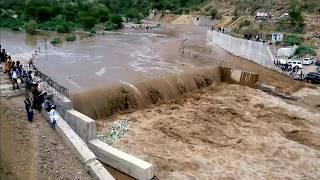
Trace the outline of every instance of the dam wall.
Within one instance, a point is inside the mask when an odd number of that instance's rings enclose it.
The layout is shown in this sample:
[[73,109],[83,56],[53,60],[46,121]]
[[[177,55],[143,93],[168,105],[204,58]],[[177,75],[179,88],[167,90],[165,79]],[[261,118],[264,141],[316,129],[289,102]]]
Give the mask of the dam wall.
[[184,72],[178,73],[176,74],[140,82],[134,82],[131,84],[122,85],[97,89],[82,93],[73,95],[72,98],[74,108],[93,119],[98,120],[105,119],[117,113],[124,112],[131,112],[135,110],[144,108],[154,104],[159,104],[168,102],[189,92],[195,91],[212,85],[213,84],[221,81],[218,65],[204,68],[193,68]]
[[251,61],[264,67],[271,69],[276,70],[276,67],[274,65],[274,57],[269,46],[266,43],[236,38],[226,34],[215,31],[208,30],[207,35],[207,39],[209,43],[213,43],[224,49],[230,53],[234,55]]

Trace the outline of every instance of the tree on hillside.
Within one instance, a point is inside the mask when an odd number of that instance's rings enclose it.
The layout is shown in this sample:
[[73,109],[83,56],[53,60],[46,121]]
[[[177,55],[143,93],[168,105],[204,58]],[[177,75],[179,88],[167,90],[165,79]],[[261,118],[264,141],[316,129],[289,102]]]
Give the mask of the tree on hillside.
[[82,24],[84,28],[88,30],[95,26],[96,22],[97,24],[96,18],[94,18],[94,17],[90,15],[90,13],[83,11],[84,12],[79,12],[77,16],[78,17],[78,21]]
[[111,15],[110,18],[110,22],[116,25],[118,29],[122,28],[123,26],[123,20],[121,16],[114,14],[115,15]]
[[108,8],[103,4],[99,4],[97,5],[96,5],[90,8],[88,11],[90,14],[92,16],[97,19],[98,19],[99,22],[106,22],[109,18],[109,13],[110,13]]
[[297,33],[301,33],[303,32],[304,24],[305,26],[304,22],[304,18],[301,11],[300,7],[299,7],[295,4],[291,6],[289,13],[289,18],[291,26],[295,28],[295,32]]
[[292,25],[301,24],[305,23],[304,22],[304,18],[302,14],[300,9],[298,8],[294,8],[290,10],[289,13],[289,19]]

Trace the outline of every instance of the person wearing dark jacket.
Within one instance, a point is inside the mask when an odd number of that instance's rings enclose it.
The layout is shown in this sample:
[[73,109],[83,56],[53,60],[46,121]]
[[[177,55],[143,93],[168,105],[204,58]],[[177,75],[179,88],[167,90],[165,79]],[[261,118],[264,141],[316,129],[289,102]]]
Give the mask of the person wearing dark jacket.
[[33,113],[32,104],[29,98],[26,98],[24,101],[25,105],[25,109],[27,113],[27,117],[29,122],[32,122],[33,120]]
[[50,101],[50,97],[46,97],[44,103],[44,109],[48,112],[49,112],[53,109],[56,109],[56,105],[55,105]]
[[44,103],[45,99],[45,98],[47,94],[46,92],[39,92],[37,89],[34,93],[34,108],[38,110],[40,113],[42,109],[42,104]]

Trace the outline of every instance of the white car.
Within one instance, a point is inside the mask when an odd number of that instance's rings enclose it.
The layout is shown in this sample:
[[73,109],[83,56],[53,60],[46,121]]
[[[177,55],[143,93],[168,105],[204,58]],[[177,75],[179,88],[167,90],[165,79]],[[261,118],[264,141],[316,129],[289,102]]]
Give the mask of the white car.
[[303,64],[302,61],[298,60],[290,60],[289,62],[288,60],[288,65],[289,63],[292,67],[293,68],[299,67],[297,68],[302,69],[303,68]]
[[304,58],[303,61],[303,65],[309,65],[313,64],[313,59],[311,58]]

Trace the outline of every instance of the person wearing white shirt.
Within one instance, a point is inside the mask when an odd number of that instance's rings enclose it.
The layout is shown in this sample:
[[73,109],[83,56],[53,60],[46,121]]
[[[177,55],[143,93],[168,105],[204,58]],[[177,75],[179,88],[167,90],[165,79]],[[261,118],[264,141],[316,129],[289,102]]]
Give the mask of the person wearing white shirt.
[[11,77],[13,86],[13,90],[18,89],[19,89],[19,86],[17,81],[18,77],[17,70],[14,66],[11,72]]

